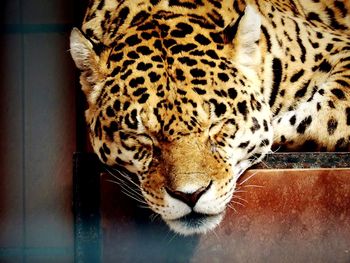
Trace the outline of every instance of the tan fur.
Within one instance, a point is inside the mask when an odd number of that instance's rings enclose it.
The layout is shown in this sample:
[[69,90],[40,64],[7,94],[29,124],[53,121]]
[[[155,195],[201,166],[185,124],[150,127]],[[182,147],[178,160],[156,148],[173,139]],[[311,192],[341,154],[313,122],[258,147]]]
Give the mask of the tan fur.
[[71,37],[71,52],[78,68],[82,70],[81,83],[89,104],[86,115],[92,145],[102,162],[114,168],[122,167],[138,176],[143,197],[151,209],[162,216],[172,229],[181,234],[203,233],[215,227],[221,220],[235,188],[237,179],[248,167],[260,161],[271,149],[271,144],[290,150],[304,149],[312,146],[314,150],[350,150],[349,43],[349,3],[345,3],[342,11],[340,1],[322,0],[317,3],[311,0],[297,1],[266,0],[262,1],[211,1],[165,0],[153,1],[133,0],[119,1],[111,0],[99,1],[91,1],[82,26],[84,35],[74,28]]

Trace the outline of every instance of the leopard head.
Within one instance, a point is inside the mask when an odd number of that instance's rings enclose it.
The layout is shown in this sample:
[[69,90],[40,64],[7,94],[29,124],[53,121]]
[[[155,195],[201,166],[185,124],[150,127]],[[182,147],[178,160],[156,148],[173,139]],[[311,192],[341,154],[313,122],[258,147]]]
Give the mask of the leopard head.
[[[137,175],[143,197],[151,209],[160,215],[174,231],[183,234],[203,233],[214,228],[222,220],[225,209],[235,190],[237,178],[250,166],[261,160],[269,150],[272,140],[271,118],[268,106],[260,92],[261,85],[257,71],[260,61],[260,52],[257,44],[260,34],[260,17],[251,7],[247,7],[243,15],[225,28],[213,27],[205,30],[195,23],[191,23],[188,15],[173,12],[168,20],[163,17],[170,14],[159,7],[141,21],[119,33],[112,43],[103,45],[85,36],[77,29],[73,29],[71,36],[71,53],[76,65],[81,71],[81,83],[87,98],[86,120],[89,127],[92,146],[102,162],[111,167],[122,167]],[[121,12],[131,14],[130,10],[120,7]]]

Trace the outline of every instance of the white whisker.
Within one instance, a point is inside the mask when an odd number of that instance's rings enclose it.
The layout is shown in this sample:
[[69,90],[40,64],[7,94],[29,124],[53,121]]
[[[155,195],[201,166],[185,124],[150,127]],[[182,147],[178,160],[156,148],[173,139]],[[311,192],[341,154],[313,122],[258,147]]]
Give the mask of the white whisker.
[[232,197],[240,200],[246,203],[248,203],[248,201],[236,195],[235,195]]
[[145,201],[135,197],[131,194],[127,192],[124,190],[125,191],[122,190],[123,193],[134,200],[147,205],[147,203]]
[[241,187],[251,187],[262,188],[265,186],[259,185],[245,185]]
[[227,204],[227,207],[234,211],[236,213],[238,213],[236,209],[230,204]]
[[[139,185],[134,182],[133,182],[131,178],[125,174],[117,170],[112,170],[118,172],[119,176],[120,174],[122,178],[126,179],[126,181],[122,180],[121,178],[117,176],[107,167],[106,168],[107,172],[114,178],[118,180],[118,181],[124,185],[125,185],[131,190],[141,196],[142,196],[141,192],[138,192],[136,191],[141,189]],[[131,183],[132,185],[136,187],[136,189],[127,184],[127,183]]]
[[[131,179],[130,176],[123,172],[115,169],[111,169],[115,172],[116,172],[124,178],[129,182],[138,188],[140,188],[140,186]],[[106,167],[106,168],[113,177],[117,177],[113,172],[112,173],[108,167]]]
[[137,205],[138,208],[146,209],[150,209],[150,207],[145,205]]
[[150,219],[152,223],[153,222],[159,218],[159,214],[154,213],[150,215]]
[[123,180],[119,177],[113,174],[111,170],[106,167],[108,174],[112,176],[114,180],[107,179],[106,181],[116,184],[117,184],[121,187],[122,191],[122,193],[134,200],[142,204],[145,204],[147,207],[148,209],[148,203],[144,200],[142,194],[137,190],[139,190],[139,186],[137,186],[137,189],[136,189],[126,183],[129,182],[131,182],[129,178],[128,178],[124,175],[122,175],[122,177],[127,179],[127,182]]
[[245,207],[245,205],[237,201],[233,200],[230,201],[236,204],[238,204],[244,207]]
[[174,231],[172,237],[168,240],[167,244],[170,245],[170,244],[178,234],[175,232]]
[[113,178],[118,181],[109,180],[111,179],[106,179],[106,181],[107,181],[118,184],[120,186],[125,190],[129,191],[130,192],[131,192],[139,197],[142,197],[143,198],[142,194],[137,190],[128,185],[122,180],[119,178]]
[[267,165],[267,163],[262,160],[261,163],[266,167],[264,168],[269,168],[271,167]]
[[240,185],[242,185],[253,177],[257,174],[259,173],[257,172],[255,172],[253,173],[239,184]]
[[239,189],[241,188],[236,188],[238,189],[233,192],[236,193],[245,193],[248,191],[242,190]]
[[217,230],[215,228],[211,230],[210,233],[212,233],[216,238],[219,243],[221,241],[219,236],[216,232],[215,230]]

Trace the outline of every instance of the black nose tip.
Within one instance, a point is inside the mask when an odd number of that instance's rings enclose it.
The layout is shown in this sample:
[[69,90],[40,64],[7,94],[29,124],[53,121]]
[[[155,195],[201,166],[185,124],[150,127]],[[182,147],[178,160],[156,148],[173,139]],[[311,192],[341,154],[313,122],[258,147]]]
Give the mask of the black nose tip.
[[212,184],[212,181],[211,181],[208,186],[199,188],[199,189],[192,193],[186,193],[181,191],[173,190],[167,187],[165,188],[168,194],[172,197],[181,201],[185,203],[192,208],[194,207],[202,195],[207,192],[210,188]]

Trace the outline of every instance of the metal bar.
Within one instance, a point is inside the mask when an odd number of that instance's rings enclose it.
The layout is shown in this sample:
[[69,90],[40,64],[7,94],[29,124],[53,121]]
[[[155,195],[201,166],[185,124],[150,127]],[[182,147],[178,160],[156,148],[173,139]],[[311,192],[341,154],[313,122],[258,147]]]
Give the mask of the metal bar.
[[73,186],[74,196],[73,200],[74,220],[75,250],[75,263],[81,263],[92,262],[97,263],[101,261],[101,232],[100,201],[100,180],[99,163],[95,155],[86,153],[74,153],[74,163]]

